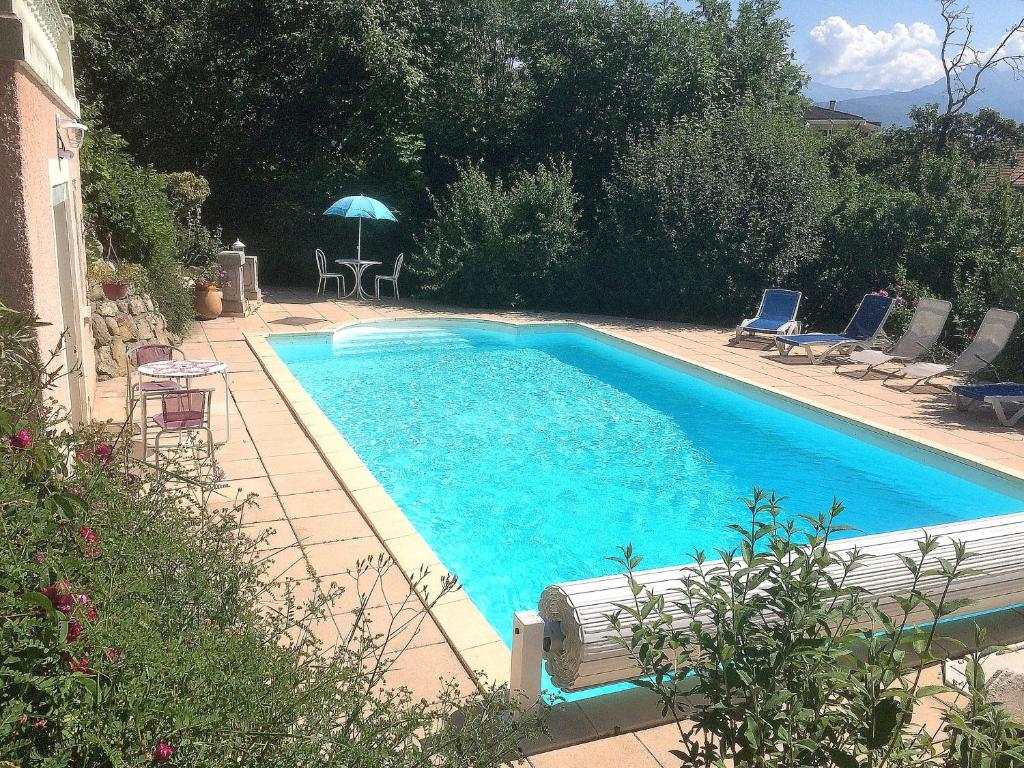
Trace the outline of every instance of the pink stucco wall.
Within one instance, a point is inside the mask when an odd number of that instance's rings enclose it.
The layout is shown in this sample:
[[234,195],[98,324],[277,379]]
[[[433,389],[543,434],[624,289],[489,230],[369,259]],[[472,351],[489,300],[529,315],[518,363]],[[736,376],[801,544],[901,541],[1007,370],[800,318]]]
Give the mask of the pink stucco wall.
[[[45,354],[57,345],[64,328],[52,210],[50,161],[57,159],[55,116],[73,117],[24,67],[14,62],[0,61],[0,300],[10,307],[35,314],[51,325],[39,332],[40,349]],[[62,161],[68,168],[76,222],[73,230],[78,239],[76,274],[82,278],[74,287],[79,305],[87,308],[84,246],[80,239],[82,232],[79,165],[77,157]],[[91,327],[86,316],[78,332],[86,396],[90,399],[96,385]],[[69,392],[61,386],[53,395],[66,406],[70,407]]]

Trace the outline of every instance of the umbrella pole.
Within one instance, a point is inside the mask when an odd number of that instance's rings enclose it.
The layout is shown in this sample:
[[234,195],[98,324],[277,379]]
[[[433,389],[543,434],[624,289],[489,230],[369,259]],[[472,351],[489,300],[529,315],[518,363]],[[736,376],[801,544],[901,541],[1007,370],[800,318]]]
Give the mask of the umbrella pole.
[[357,261],[361,261],[361,222],[363,218],[359,217],[358,222],[358,229],[357,252]]

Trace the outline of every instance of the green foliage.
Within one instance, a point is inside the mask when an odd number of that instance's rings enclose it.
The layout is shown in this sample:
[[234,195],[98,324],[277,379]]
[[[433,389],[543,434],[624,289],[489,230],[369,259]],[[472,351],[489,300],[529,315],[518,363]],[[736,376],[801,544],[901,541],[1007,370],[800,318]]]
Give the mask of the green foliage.
[[137,165],[129,153],[124,139],[91,116],[91,130],[81,152],[82,193],[86,220],[91,231],[103,245],[109,258],[144,264],[164,258],[173,258],[175,254],[175,223],[165,191],[166,178],[151,167]]
[[[332,584],[310,600],[296,599],[294,581],[277,582],[267,577],[268,531],[240,527],[240,515],[253,501],[212,505],[209,469],[179,463],[159,472],[132,459],[127,445],[130,423],[119,434],[67,430],[60,414],[44,403],[45,389],[60,377],[33,353],[33,323],[0,307],[0,649],[0,764],[85,768],[165,764],[184,767],[341,765],[368,768],[379,766],[498,766],[512,756],[517,739],[533,731],[530,720],[517,720],[499,692],[458,692],[449,684],[435,704],[414,700],[409,691],[391,689],[385,681],[425,615],[415,595],[373,623],[363,607],[348,615],[352,628],[333,650],[317,639],[316,627],[332,626],[341,590]],[[358,565],[352,606],[381,605],[374,589],[397,566],[379,557]],[[274,551],[278,560],[302,557],[297,551]],[[428,604],[452,590],[446,579]]]
[[[675,594],[653,594],[635,576],[641,559],[627,547],[618,561],[627,574],[634,598],[608,617],[612,633],[647,676],[634,684],[653,691],[678,722],[682,747],[675,753],[686,766],[850,768],[863,765],[891,768],[930,764],[1010,766],[1024,760],[1024,729],[986,696],[980,674],[972,674],[969,705],[950,705],[945,718],[953,728],[947,738],[913,721],[914,709],[925,699],[951,690],[923,682],[925,667],[935,662],[939,621],[965,605],[948,597],[950,584],[971,572],[965,547],[954,543],[952,557],[939,557],[937,540],[926,536],[919,544],[920,556],[903,558],[913,585],[885,612],[879,602],[852,585],[851,574],[867,563],[861,551],[831,549],[830,541],[845,528],[835,521],[842,507],[836,502],[828,513],[796,522],[783,518],[778,499],[756,491],[747,504],[749,524],[731,526],[741,545],[712,562],[699,552]],[[968,669],[975,670],[985,637],[979,632]],[[938,580],[925,591],[924,580]]]
[[423,254],[409,265],[420,279],[424,293],[446,300],[457,300],[479,306],[528,308],[565,307],[578,303],[583,291],[582,270],[585,247],[578,228],[578,198],[572,188],[572,171],[564,162],[539,166],[535,173],[521,172],[507,182],[489,179],[482,170],[466,166],[443,198],[436,201],[437,218],[430,223],[423,239]]
[[89,276],[103,283],[128,285],[138,290],[144,290],[147,284],[146,274],[140,265],[121,261],[116,262],[96,261],[89,265]]
[[[776,0],[745,0],[734,10],[727,0],[698,3],[693,10],[641,0],[489,0],[485,2],[425,0],[332,0],[303,4],[279,0],[245,0],[233,3],[168,0],[140,11],[131,0],[71,0],[66,9],[76,21],[75,56],[82,94],[103,106],[103,116],[125,136],[141,161],[165,170],[202,169],[214,189],[205,214],[260,253],[265,279],[300,280],[312,270],[311,248],[349,249],[355,234],[342,223],[319,215],[332,201],[346,193],[364,193],[385,200],[399,215],[399,224],[364,228],[367,252],[409,250],[431,213],[427,190],[443,191],[466,162],[502,179],[564,155],[573,167],[587,215],[594,212],[601,183],[631,132],[649,129],[663,121],[752,97],[767,106],[793,97],[802,78],[789,53],[787,23],[778,17]],[[136,34],[126,41],[118,32],[130,17]]]
[[820,239],[818,220],[829,202],[827,176],[810,134],[789,115],[747,107],[686,120],[635,142],[608,181],[593,274],[615,275],[601,290],[604,310],[634,315],[722,321],[735,320],[738,310],[755,304],[764,287],[790,284],[800,268],[816,257]]
[[213,261],[220,248],[219,231],[212,232],[201,224],[199,209],[210,193],[209,183],[202,177],[189,172],[161,174],[151,166],[140,166],[130,154],[126,141],[107,127],[94,115],[89,115],[91,130],[81,153],[84,213],[89,239],[100,244],[103,258],[119,264],[137,264],[145,267],[149,292],[167,321],[168,328],[175,333],[184,333],[194,317],[193,300],[190,285],[183,277],[181,266],[205,265]]

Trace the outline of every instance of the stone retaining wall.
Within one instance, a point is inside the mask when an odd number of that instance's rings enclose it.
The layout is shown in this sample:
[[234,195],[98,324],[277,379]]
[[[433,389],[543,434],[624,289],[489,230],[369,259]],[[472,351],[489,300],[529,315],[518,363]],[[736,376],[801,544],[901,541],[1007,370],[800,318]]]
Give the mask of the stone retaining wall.
[[145,294],[132,294],[124,299],[114,301],[106,298],[99,284],[91,284],[89,288],[92,327],[98,378],[102,380],[126,375],[128,368],[128,351],[136,345],[147,342],[177,344],[181,339],[167,330],[165,318],[156,308],[151,298]]

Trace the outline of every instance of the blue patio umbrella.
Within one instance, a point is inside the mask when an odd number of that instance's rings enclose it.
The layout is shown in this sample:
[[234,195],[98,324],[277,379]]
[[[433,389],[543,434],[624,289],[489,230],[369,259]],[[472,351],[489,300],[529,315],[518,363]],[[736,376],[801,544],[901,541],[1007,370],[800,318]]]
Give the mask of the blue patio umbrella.
[[345,197],[334,202],[323,214],[359,219],[359,231],[357,245],[357,260],[361,260],[361,223],[364,218],[370,219],[398,221],[386,205],[375,199],[361,195]]

